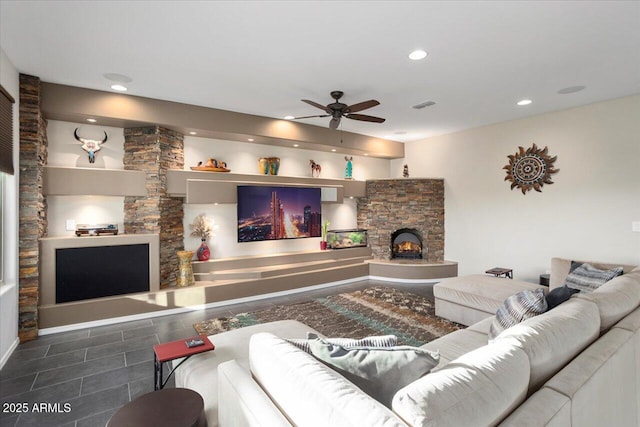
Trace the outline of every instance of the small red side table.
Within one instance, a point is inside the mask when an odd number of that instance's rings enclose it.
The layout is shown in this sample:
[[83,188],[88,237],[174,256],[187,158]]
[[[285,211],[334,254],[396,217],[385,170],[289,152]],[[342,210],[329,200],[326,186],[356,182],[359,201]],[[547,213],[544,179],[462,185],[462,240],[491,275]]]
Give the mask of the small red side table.
[[[216,348],[206,335],[199,335],[166,343],[154,345],[154,390],[159,390],[163,388],[171,376],[180,365],[192,355],[214,350]],[[176,367],[172,369],[167,377],[163,382],[163,363],[185,357]],[[204,341],[204,345],[189,348],[186,343],[191,340],[199,338]]]

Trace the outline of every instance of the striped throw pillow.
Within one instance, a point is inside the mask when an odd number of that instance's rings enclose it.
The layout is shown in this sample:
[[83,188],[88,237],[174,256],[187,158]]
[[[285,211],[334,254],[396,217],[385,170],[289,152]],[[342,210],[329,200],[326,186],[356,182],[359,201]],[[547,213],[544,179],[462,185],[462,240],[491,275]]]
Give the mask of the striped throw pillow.
[[[371,336],[360,339],[340,338],[325,338],[326,342],[345,348],[362,347],[380,348],[393,347],[397,345],[397,337],[394,335],[385,335],[383,336]],[[311,353],[311,349],[309,345],[309,340],[314,340],[318,338],[316,334],[308,332],[307,335],[307,339],[287,339],[288,342],[294,345],[307,353]]]
[[494,319],[489,332],[489,340],[495,339],[502,331],[523,321],[529,318],[534,317],[547,311],[547,302],[542,287],[534,290],[528,290],[522,291],[507,298],[499,308]]
[[584,263],[568,274],[565,280],[565,284],[568,288],[575,289],[585,292],[591,292],[593,291],[608,281],[622,274],[623,272],[623,267],[618,267],[608,270],[602,270],[595,267],[588,263]]

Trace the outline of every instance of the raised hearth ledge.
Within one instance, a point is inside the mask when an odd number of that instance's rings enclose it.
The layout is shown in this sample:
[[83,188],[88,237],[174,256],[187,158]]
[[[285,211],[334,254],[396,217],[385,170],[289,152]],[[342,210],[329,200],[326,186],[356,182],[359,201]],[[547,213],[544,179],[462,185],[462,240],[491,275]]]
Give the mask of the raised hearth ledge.
[[404,282],[437,282],[441,279],[451,277],[456,277],[458,273],[458,266],[457,262],[450,261],[436,262],[429,262],[425,260],[416,260],[395,259],[391,260],[368,260],[370,278],[376,280],[390,280]]

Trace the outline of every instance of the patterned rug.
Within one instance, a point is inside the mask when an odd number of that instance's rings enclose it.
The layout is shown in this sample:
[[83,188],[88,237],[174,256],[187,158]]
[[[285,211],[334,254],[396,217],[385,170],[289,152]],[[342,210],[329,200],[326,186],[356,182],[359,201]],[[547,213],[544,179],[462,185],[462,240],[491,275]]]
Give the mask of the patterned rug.
[[210,335],[251,325],[286,319],[298,320],[328,337],[361,338],[367,336],[392,334],[398,336],[398,345],[406,345],[419,346],[465,326],[436,317],[433,299],[388,287],[377,286],[358,291],[323,297],[295,304],[278,306],[267,309],[239,314],[233,317],[222,317],[195,323],[194,327],[198,333]]

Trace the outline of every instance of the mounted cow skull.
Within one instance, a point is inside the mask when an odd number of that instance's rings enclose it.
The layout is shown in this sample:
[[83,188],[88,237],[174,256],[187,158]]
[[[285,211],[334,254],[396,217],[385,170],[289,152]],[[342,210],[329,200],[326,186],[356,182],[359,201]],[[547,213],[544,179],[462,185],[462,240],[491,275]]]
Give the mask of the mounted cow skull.
[[96,152],[100,150],[102,144],[106,143],[108,137],[106,131],[104,131],[104,139],[100,141],[101,140],[92,140],[79,137],[77,133],[78,129],[77,127],[74,132],[74,136],[76,140],[77,140],[83,144],[81,148],[88,152],[89,163],[95,163],[95,156]]

